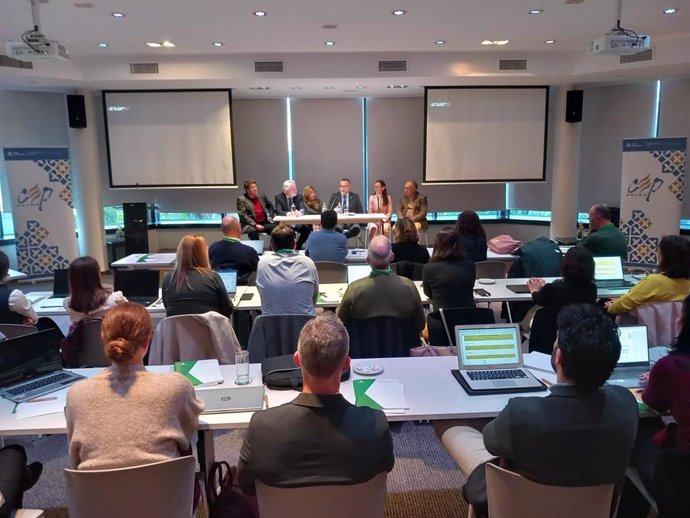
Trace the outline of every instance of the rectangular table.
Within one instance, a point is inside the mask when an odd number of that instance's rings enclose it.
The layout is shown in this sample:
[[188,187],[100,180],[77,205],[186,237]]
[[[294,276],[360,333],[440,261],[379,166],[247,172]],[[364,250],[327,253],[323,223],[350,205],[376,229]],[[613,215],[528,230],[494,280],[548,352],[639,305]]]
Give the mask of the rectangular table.
[[[343,225],[350,224],[375,223],[384,219],[386,214],[376,213],[365,213],[361,214],[349,213],[346,214],[338,213],[338,224]],[[305,215],[297,216],[293,215],[277,216],[273,217],[274,222],[290,224],[320,224],[321,220],[320,214],[315,214],[313,215]]]
[[145,269],[173,269],[176,258],[176,253],[151,253],[149,254],[131,254],[119,260],[113,262],[110,266],[114,268]]

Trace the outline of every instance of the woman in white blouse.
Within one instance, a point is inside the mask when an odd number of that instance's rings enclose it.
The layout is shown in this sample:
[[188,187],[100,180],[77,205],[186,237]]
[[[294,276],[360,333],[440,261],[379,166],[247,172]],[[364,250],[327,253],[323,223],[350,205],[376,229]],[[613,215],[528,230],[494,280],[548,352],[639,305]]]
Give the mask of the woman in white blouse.
[[376,234],[383,233],[386,237],[390,237],[391,217],[393,208],[392,199],[388,194],[385,182],[379,178],[374,185],[375,194],[369,196],[368,213],[380,213],[385,215],[382,221],[368,224],[369,237],[370,241]]

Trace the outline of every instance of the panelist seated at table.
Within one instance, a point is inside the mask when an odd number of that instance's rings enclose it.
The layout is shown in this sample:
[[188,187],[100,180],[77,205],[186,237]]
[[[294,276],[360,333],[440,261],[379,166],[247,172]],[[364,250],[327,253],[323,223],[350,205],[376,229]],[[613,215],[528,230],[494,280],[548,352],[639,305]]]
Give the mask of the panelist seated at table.
[[109,469],[147,464],[191,454],[191,439],[198,426],[198,418],[204,407],[204,403],[197,399],[191,383],[179,373],[155,374],[147,371],[143,363],[152,335],[151,316],[141,304],[123,303],[106,314],[102,324],[101,335],[107,357],[114,363],[93,377],[73,384],[68,391],[65,410],[69,454],[73,469]]
[[639,416],[637,402],[629,390],[619,386],[605,385],[621,354],[621,346],[616,325],[600,308],[587,304],[565,306],[558,317],[558,338],[554,345],[552,360],[558,382],[550,388],[551,394],[546,397],[514,397],[496,418],[485,426],[483,433],[466,426],[450,427],[441,434],[442,441],[466,478],[463,494],[479,516],[488,515],[485,476],[485,462],[495,462],[538,483],[560,486],[587,486],[613,484],[623,479],[633,449]]
[[382,234],[390,238],[391,220],[393,209],[393,204],[392,199],[388,194],[386,184],[382,179],[378,179],[374,185],[374,194],[369,196],[368,213],[379,213],[385,216],[382,220],[376,223],[372,222],[367,225],[369,236],[369,240],[378,234]]
[[201,236],[186,235],[180,242],[177,249],[175,269],[164,274],[162,285],[162,296],[167,316],[173,316],[187,314],[200,314],[213,311],[230,318],[234,308],[224,284],[219,274],[211,269],[208,257],[208,248],[206,240]]
[[241,227],[239,222],[234,216],[225,216],[221,223],[221,231],[224,236],[222,240],[212,243],[208,252],[211,266],[213,270],[219,271],[231,269],[237,271],[237,285],[245,285],[249,283],[250,279],[254,278],[258,263],[259,257],[255,249],[240,242],[241,234]]
[[101,285],[100,266],[93,257],[85,256],[76,259],[69,265],[68,273],[70,296],[64,299],[64,307],[68,311],[71,322],[75,323],[86,318],[99,318],[116,305],[128,301],[121,291],[113,291]]
[[398,219],[406,217],[412,219],[417,229],[426,231],[428,224],[427,218],[428,208],[427,196],[423,195],[418,192],[418,183],[411,179],[405,182],[404,187],[404,194],[400,199],[397,211]]
[[306,243],[305,250],[306,255],[316,262],[327,261],[340,263],[344,263],[348,253],[347,240],[343,233],[336,232],[337,220],[337,213],[332,210],[325,210],[321,215],[321,230],[317,232],[312,233]]
[[5,282],[7,278],[9,270],[9,258],[4,252],[0,251],[0,323],[15,324],[33,325],[37,323],[38,317],[30,302],[22,291],[17,289],[10,289]]
[[244,183],[245,193],[237,198],[237,209],[243,232],[247,234],[250,240],[259,240],[259,233],[270,233],[275,226],[272,221],[274,213],[274,208],[266,196],[259,194],[257,182],[252,179],[247,179]]
[[[351,183],[349,178],[342,178],[339,183],[339,192],[332,193],[327,204],[327,208],[343,214],[350,213],[362,214],[364,211],[359,195],[355,193],[350,192]],[[352,224],[343,226],[343,232],[348,239],[359,235],[361,230],[358,224]]]
[[383,472],[390,472],[394,464],[392,438],[385,414],[381,411],[352,405],[339,393],[341,373],[349,368],[348,335],[342,323],[334,315],[324,314],[306,323],[299,336],[298,349],[294,356],[295,363],[302,369],[304,384],[302,393],[290,403],[255,413],[252,417],[241,449],[238,470],[238,481],[243,493],[254,494],[257,480],[268,486],[286,488],[325,485],[349,485],[363,483]]
[[[296,182],[292,180],[286,180],[283,184],[281,193],[275,196],[275,205],[276,215],[283,216],[290,214],[300,216],[305,214],[305,210],[303,198],[298,192]],[[296,249],[300,251],[308,238],[312,230],[311,225],[295,225],[295,230],[299,235],[297,242]]]
[[316,315],[315,305],[318,295],[318,274],[313,260],[295,251],[295,232],[289,225],[278,225],[271,234],[271,248],[274,253],[270,254],[264,254],[259,260],[256,283],[262,303],[261,310],[263,315],[298,314]]

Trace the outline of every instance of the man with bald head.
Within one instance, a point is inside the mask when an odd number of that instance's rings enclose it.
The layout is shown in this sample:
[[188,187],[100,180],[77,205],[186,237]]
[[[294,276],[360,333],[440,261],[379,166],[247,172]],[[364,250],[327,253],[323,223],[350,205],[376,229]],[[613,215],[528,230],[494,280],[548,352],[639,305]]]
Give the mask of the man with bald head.
[[231,269],[237,271],[237,284],[246,285],[255,275],[259,259],[255,249],[240,242],[241,230],[241,226],[238,220],[232,216],[227,216],[223,218],[221,225],[221,231],[225,237],[222,240],[214,242],[209,248],[209,258],[211,263],[211,267],[215,270],[227,270]]
[[358,320],[379,317],[390,317],[411,319],[416,330],[421,331],[425,324],[425,318],[419,293],[414,283],[409,279],[396,275],[390,268],[390,264],[393,258],[390,241],[387,237],[380,235],[373,238],[369,243],[367,261],[372,270],[369,276],[349,284],[337,312],[338,317],[346,324],[352,319]]
[[611,209],[606,204],[598,204],[591,207],[589,211],[589,222],[590,230],[589,234],[580,244],[590,250],[595,257],[618,256],[625,260],[627,256],[627,240],[625,234],[613,225]]

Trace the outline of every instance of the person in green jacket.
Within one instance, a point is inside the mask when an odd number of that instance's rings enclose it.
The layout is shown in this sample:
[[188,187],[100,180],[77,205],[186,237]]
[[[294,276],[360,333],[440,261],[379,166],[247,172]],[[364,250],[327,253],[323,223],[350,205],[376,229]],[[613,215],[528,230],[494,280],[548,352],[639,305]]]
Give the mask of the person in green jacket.
[[606,204],[598,204],[591,207],[589,211],[589,219],[590,233],[580,244],[591,251],[594,257],[620,256],[623,261],[627,258],[627,240],[625,234],[613,225],[611,221],[611,210]]

